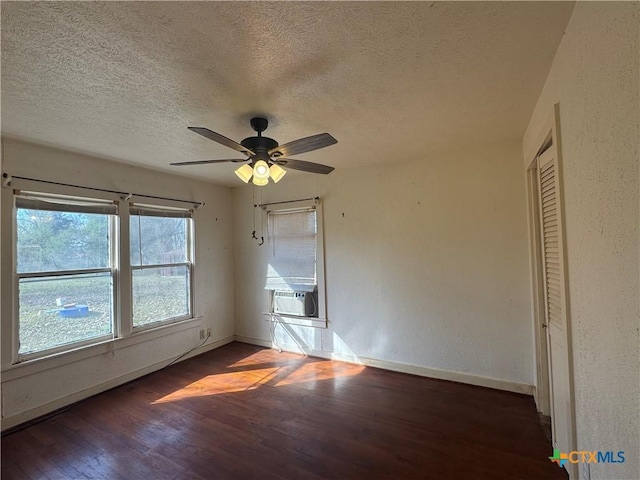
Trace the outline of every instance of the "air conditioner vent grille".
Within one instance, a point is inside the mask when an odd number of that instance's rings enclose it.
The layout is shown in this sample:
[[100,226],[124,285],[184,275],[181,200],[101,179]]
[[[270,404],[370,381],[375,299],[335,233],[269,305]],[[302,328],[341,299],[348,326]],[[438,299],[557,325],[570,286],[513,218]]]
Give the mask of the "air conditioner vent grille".
[[277,290],[273,292],[273,312],[280,314],[313,317],[317,317],[317,293],[313,292],[291,291]]

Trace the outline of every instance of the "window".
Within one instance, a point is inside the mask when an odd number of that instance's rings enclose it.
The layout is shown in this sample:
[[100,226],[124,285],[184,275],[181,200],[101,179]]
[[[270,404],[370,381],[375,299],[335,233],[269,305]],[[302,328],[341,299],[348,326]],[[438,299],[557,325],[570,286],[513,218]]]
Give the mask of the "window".
[[165,321],[189,317],[191,313],[191,212],[187,210],[171,209],[161,209],[156,207],[133,205],[130,210],[130,257],[132,272],[132,294],[133,324],[134,328]]
[[266,283],[266,288],[273,290],[312,291],[317,290],[316,258],[316,238],[317,230],[315,209],[299,211],[268,212],[268,236],[269,262]]
[[[121,204],[116,194],[105,200],[15,190],[15,316],[12,354],[15,362],[38,358],[127,336],[133,332],[152,328],[192,318],[192,276],[193,210],[135,204]],[[129,223],[129,235],[121,231],[121,218]],[[122,272],[132,276],[124,282]]]
[[269,308],[268,312],[271,317],[277,316],[280,322],[294,317],[312,319],[327,323],[324,300],[324,270],[320,204],[316,201],[299,204],[294,208],[290,205],[285,209],[275,209],[267,211],[267,235],[268,261],[265,288],[268,293]]
[[112,245],[116,208],[113,202],[103,202],[87,199],[27,194],[16,198],[16,267],[19,309],[18,314],[18,354],[23,356],[39,352],[55,350],[62,346],[81,344],[113,337],[114,287],[114,271]]

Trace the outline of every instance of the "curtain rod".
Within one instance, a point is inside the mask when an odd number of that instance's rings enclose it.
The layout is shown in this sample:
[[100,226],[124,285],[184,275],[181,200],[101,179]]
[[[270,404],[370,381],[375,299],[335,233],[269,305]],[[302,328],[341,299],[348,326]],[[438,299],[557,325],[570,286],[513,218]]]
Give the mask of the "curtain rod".
[[263,208],[267,206],[285,204],[298,202],[303,201],[314,200],[317,202],[321,198],[317,196],[315,197],[305,198],[301,199],[291,200],[278,202],[274,202],[261,204],[254,205],[255,207],[259,207]]
[[17,179],[31,181],[48,184],[62,186],[77,188],[115,194],[124,195],[129,197],[133,196],[152,199],[172,201],[191,204],[198,208],[206,204],[199,202],[172,198],[148,195],[112,190],[64,183],[19,176],[11,176],[6,173],[2,174],[3,179],[2,186],[9,186],[12,179]]

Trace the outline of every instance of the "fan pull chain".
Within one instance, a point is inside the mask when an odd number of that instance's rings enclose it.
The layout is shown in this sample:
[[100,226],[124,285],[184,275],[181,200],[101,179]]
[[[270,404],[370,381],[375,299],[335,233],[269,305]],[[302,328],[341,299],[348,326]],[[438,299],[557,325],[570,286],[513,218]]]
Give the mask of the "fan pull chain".
[[[253,214],[253,227],[252,238],[256,240],[261,240],[258,244],[260,246],[264,244],[264,236],[258,237],[256,235],[256,210],[260,205],[256,204],[255,195],[256,188],[254,185],[253,187],[252,193],[253,197],[253,208],[254,206]],[[264,228],[262,222],[262,216],[261,218],[261,234],[263,234]],[[260,204],[262,204],[262,190],[260,190]]]
[[252,237],[253,239],[257,239],[256,234],[256,224],[255,213],[256,209],[255,192],[255,186],[252,186],[253,206],[254,209],[252,213],[253,217],[253,228]]
[[[259,246],[262,246],[264,243],[264,214],[261,210],[260,208],[259,213],[260,217],[261,239]],[[263,189],[260,189],[260,204],[264,203],[263,202]]]

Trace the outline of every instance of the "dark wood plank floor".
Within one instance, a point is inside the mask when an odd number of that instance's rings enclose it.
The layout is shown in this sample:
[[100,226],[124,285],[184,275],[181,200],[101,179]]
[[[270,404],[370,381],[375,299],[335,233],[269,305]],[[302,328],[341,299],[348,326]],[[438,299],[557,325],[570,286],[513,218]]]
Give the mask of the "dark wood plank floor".
[[527,479],[544,480],[567,479],[560,469],[548,459],[552,452],[540,425],[532,397],[285,353],[238,343],[233,343],[81,402],[70,410],[2,438],[1,479],[262,479],[485,479],[506,480]]

